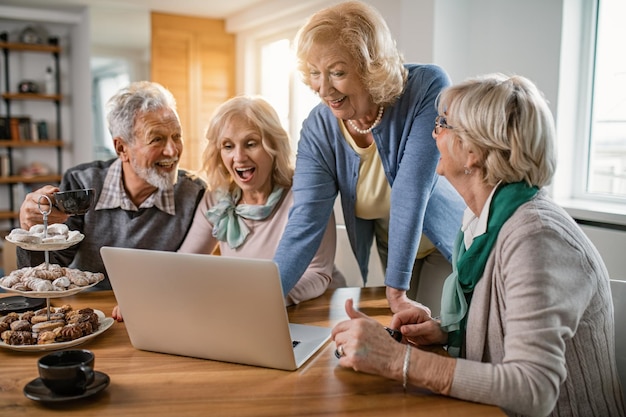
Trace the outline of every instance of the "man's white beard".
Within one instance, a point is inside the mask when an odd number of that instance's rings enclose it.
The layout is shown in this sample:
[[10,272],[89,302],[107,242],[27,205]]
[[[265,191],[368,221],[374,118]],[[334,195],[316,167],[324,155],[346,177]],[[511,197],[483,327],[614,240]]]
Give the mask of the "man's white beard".
[[178,175],[177,169],[169,173],[160,174],[157,169],[153,167],[145,168],[138,166],[134,158],[130,158],[131,166],[138,176],[151,185],[161,190],[165,190],[172,189],[177,181]]

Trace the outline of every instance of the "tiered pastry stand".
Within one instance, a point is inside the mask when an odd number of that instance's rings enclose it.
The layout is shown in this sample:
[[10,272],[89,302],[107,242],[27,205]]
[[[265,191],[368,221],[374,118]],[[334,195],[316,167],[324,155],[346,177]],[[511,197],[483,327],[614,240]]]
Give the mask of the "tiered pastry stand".
[[[99,317],[99,326],[98,330],[91,334],[70,341],[39,345],[10,345],[0,342],[0,347],[14,350],[27,352],[57,350],[72,347],[98,336],[112,326],[114,319],[106,316],[100,310],[93,310]],[[73,236],[64,242],[53,242],[36,244],[12,240],[9,235],[4,238],[22,249],[34,251],[45,251],[45,268],[49,269],[49,251],[63,250],[75,245],[83,240],[84,235],[79,233]],[[89,285],[74,288],[63,291],[23,291],[1,286],[0,287],[10,292],[17,293],[25,297],[34,298],[46,298],[46,303],[47,318],[50,319],[51,306],[50,305],[50,299],[64,297],[76,294],[96,285],[99,281]],[[41,195],[38,201],[38,207],[43,217],[44,237],[47,237],[48,221],[48,216],[51,212],[52,206],[49,196]],[[47,199],[48,205],[48,210],[42,209],[41,204],[43,198]]]
[[[53,251],[66,249],[82,241],[85,235],[79,234],[74,238],[65,242],[59,242],[43,243],[37,244],[12,240],[7,236],[5,239],[23,249],[34,251],[44,251],[44,255],[45,263],[44,267],[47,271],[49,267],[49,251]],[[47,315],[50,320],[50,299],[68,296],[81,292],[97,284],[97,282],[87,286],[79,287],[64,291],[45,291],[41,292],[33,291],[21,291],[6,287],[2,287],[4,290],[20,294],[27,297],[34,298],[45,298]],[[43,237],[47,238],[48,220],[48,215],[51,213],[52,205],[50,198],[46,195],[40,195],[38,202],[38,207],[43,217],[43,224],[44,228]],[[42,199],[46,199],[48,203],[48,209],[43,209],[41,205]]]

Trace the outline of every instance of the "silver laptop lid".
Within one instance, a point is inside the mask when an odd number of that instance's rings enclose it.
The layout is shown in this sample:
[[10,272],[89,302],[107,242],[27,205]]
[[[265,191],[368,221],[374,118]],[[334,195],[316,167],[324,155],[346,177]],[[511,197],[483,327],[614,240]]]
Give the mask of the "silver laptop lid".
[[101,253],[116,299],[120,307],[131,342],[136,349],[288,370],[296,369],[328,340],[331,329],[314,326],[305,326],[313,331],[315,340],[311,342],[307,334],[298,334],[299,342],[294,350],[308,350],[298,354],[300,360],[296,361],[277,265],[270,260],[248,259],[196,254],[187,254],[137,249],[102,247]]

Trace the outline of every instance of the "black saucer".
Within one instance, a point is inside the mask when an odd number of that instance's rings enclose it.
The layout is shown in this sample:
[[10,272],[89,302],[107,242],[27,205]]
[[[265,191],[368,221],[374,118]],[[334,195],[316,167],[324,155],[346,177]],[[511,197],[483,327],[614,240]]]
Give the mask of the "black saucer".
[[12,312],[21,313],[30,310],[36,310],[42,307],[45,307],[46,303],[45,298],[32,298],[21,296],[9,296],[11,297],[0,298],[0,314],[4,315]]
[[28,383],[24,388],[23,391],[26,397],[34,401],[49,402],[63,402],[86,398],[91,396],[105,389],[109,385],[110,379],[108,375],[98,371],[94,371],[95,375],[94,380],[87,388],[85,392],[81,394],[69,396],[64,396],[56,394],[49,390],[42,382],[41,378],[37,378]]

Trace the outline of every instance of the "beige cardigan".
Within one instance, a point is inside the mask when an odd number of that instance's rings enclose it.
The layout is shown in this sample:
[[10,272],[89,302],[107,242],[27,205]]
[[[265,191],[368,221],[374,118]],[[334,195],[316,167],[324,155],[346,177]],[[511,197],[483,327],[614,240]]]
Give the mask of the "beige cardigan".
[[615,363],[613,310],[608,273],[597,250],[569,215],[552,201],[542,189],[533,200],[521,206],[503,226],[485,268],[483,276],[475,288],[469,312],[466,341],[466,359],[457,360],[451,392],[453,397],[500,406],[510,415],[555,416],[624,416],[624,405]]

